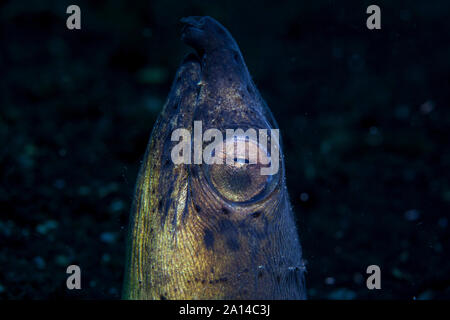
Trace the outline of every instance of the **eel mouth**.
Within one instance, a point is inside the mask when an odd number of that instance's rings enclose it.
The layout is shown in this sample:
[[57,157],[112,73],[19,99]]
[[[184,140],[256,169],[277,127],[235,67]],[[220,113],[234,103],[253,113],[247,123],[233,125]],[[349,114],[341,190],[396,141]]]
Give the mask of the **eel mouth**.
[[205,17],[193,16],[189,16],[191,17],[184,17],[180,19],[180,21],[184,26],[184,28],[192,27],[201,30],[204,25],[205,21],[204,22]]
[[198,39],[205,39],[205,33],[204,29],[205,21],[205,17],[190,16],[192,17],[185,17],[180,19],[180,21],[183,25],[181,31],[181,40],[185,42],[185,43],[194,47],[198,47]]
[[194,48],[202,56],[204,52],[212,52],[217,50],[226,49],[234,50],[238,53],[239,48],[229,32],[216,20],[208,16],[191,16],[179,19],[182,25],[181,38],[186,44]]

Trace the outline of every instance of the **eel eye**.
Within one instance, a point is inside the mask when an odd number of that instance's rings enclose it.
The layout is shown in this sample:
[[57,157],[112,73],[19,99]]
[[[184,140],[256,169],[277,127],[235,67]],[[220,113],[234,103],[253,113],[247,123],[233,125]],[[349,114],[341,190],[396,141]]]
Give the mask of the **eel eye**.
[[[273,174],[263,174],[265,168],[266,172],[272,164],[273,160],[266,148],[255,141],[246,137],[235,136],[234,139],[228,139],[218,148],[214,150],[212,155],[215,159],[214,163],[204,165],[206,176],[209,182],[218,193],[227,200],[232,202],[245,203],[260,200],[274,190],[279,180],[279,170]],[[277,164],[280,162],[278,157]],[[279,156],[279,153],[274,156]],[[277,147],[277,153],[279,152]]]

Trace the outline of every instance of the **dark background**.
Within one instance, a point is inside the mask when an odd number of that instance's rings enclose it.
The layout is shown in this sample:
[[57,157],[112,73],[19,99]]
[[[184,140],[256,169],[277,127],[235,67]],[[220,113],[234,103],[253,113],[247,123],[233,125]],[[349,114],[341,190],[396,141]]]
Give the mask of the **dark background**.
[[[450,183],[448,176],[450,165],[450,114],[449,110],[450,68],[450,2],[446,1],[247,1],[95,1],[0,1],[0,298],[9,299],[43,299],[47,298],[120,299],[124,261],[126,228],[136,176],[154,122],[165,100],[178,64],[189,50],[179,39],[181,16],[210,14],[226,26],[239,44],[251,74],[279,123],[285,146],[287,183],[297,220],[308,271],[306,279],[309,299],[450,299],[449,231]],[[77,263],[82,269],[82,290],[74,292],[66,289],[66,266]],[[382,289],[370,291],[365,287],[366,267],[372,264],[380,265],[382,274]],[[382,13],[382,30],[369,31],[366,27],[366,7],[378,3]],[[66,9],[71,3],[81,6],[81,31],[66,29]]]

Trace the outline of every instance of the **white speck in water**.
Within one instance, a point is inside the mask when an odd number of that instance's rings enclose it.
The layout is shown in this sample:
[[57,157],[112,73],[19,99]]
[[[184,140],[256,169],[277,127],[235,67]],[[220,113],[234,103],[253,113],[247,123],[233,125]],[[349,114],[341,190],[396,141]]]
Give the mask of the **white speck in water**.
[[61,179],[57,179],[54,183],[54,187],[60,190],[64,188],[66,183],[65,184],[65,180]]
[[448,219],[445,217],[441,217],[438,221],[438,226],[444,229],[448,226]]
[[112,296],[117,296],[118,294],[118,292],[117,288],[113,287],[109,289],[109,294],[114,295]]
[[434,107],[434,105],[433,101],[428,100],[420,106],[420,109],[423,114],[428,114],[433,111]]
[[325,284],[330,285],[334,285],[335,283],[335,279],[332,277],[329,277],[325,278]]
[[404,218],[408,221],[416,221],[420,216],[420,212],[418,210],[414,209],[410,210],[409,210],[404,213]]
[[101,260],[103,261],[101,262],[107,263],[111,261],[111,256],[109,254],[105,253],[104,255],[103,253]]
[[379,134],[379,129],[377,127],[373,126],[369,129],[369,131],[371,135],[375,135]]
[[36,256],[33,261],[38,269],[42,269],[41,270],[45,268],[46,264],[45,260],[41,257],[40,256]]
[[152,37],[152,30],[148,28],[144,28],[142,32],[142,34],[145,38],[149,38]]
[[103,242],[108,243],[112,243],[116,242],[116,234],[111,232],[103,232],[100,236],[100,240]]
[[300,198],[302,202],[305,202],[309,200],[309,194],[304,192],[305,193],[301,193]]
[[125,207],[125,203],[123,201],[119,200],[116,200],[112,202],[110,206],[110,211],[114,212],[118,212],[122,211]]
[[62,148],[60,150],[59,148],[58,154],[62,157],[66,156],[67,152],[66,149]]
[[363,283],[364,278],[362,274],[360,273],[355,273],[353,276],[353,280],[356,284],[360,284]]
[[48,220],[36,226],[36,231],[41,234],[46,234],[49,232],[58,228],[58,222],[54,220]]
[[395,116],[399,119],[403,120],[408,118],[410,114],[410,110],[408,106],[406,105],[399,105],[395,110]]

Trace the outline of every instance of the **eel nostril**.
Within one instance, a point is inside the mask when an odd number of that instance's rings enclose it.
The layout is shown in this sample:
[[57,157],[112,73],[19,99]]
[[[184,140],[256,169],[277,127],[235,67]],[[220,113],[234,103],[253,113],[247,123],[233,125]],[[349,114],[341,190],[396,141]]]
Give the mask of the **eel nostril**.
[[257,211],[252,213],[251,212],[251,216],[254,218],[258,218],[261,214],[261,211]]
[[247,88],[246,86],[247,90],[247,91],[252,97],[253,95],[253,90],[251,86],[247,84]]
[[233,58],[236,63],[239,63],[240,62],[239,57],[239,55],[236,51],[233,55]]

